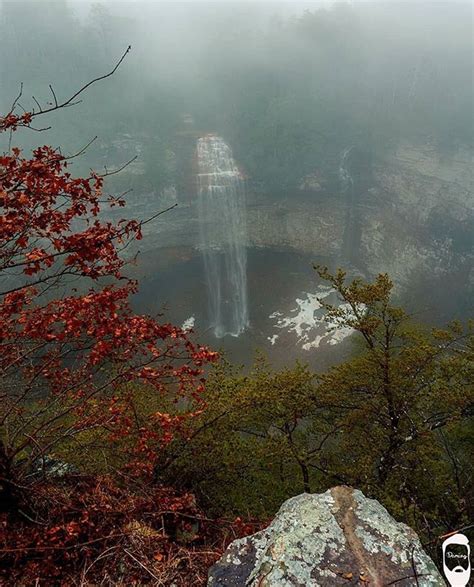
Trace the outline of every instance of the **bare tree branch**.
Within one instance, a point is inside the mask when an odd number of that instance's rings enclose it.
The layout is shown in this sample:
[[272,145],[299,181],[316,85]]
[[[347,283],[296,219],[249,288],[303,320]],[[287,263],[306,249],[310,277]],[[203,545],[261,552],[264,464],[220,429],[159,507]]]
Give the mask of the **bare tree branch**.
[[[31,116],[34,117],[45,114],[80,103],[80,101],[75,101],[78,96],[79,96],[92,85],[113,75],[120,66],[131,49],[131,45],[129,45],[117,63],[111,71],[106,74],[96,77],[84,85],[69,98],[61,102],[59,102],[51,84],[49,84],[49,87],[54,99],[54,104],[48,108],[43,108],[34,95],[32,97],[38,107],[38,111],[31,112]],[[18,101],[22,94],[23,90],[23,82],[20,87],[20,92],[13,102],[10,114],[14,111],[15,107],[18,105]],[[21,124],[19,125],[38,131],[47,130],[51,127],[47,127],[43,129],[34,129],[28,124]]]
[[58,107],[58,103],[56,95],[53,88],[51,84],[49,84],[49,87],[54,99],[55,106]]

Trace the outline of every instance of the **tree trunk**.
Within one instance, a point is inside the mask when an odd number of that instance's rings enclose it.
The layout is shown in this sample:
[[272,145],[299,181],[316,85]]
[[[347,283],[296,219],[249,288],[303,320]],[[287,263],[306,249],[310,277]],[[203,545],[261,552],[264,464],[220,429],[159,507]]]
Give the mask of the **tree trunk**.
[[8,512],[17,511],[19,504],[19,495],[15,484],[11,460],[8,456],[4,443],[0,440],[0,512]]
[[304,492],[307,493],[311,493],[310,483],[309,478],[309,470],[307,466],[304,462],[300,461],[299,464],[302,472]]

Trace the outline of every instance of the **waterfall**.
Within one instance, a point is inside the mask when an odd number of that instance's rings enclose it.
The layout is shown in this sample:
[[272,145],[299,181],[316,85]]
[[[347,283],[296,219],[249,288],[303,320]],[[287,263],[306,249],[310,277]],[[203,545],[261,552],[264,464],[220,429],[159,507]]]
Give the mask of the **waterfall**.
[[342,151],[339,164],[339,178],[341,185],[341,191],[346,200],[346,215],[342,248],[342,262],[353,262],[356,260],[358,248],[358,215],[355,196],[355,184],[351,173],[350,164],[350,156],[355,146],[349,146]]
[[[345,148],[342,152],[339,167],[339,178],[341,182],[343,192],[346,192],[349,188],[353,193],[354,186],[354,182],[349,170],[348,165],[348,159],[350,154],[354,147],[350,146]],[[350,198],[352,199],[353,195],[350,192]]]
[[214,135],[208,135],[199,139],[197,145],[198,181],[198,205],[201,243],[206,279],[210,320],[211,326],[216,337],[220,338],[229,335],[237,337],[246,329],[249,323],[248,310],[247,282],[246,218],[245,185],[241,174],[233,158],[231,149],[222,138]]

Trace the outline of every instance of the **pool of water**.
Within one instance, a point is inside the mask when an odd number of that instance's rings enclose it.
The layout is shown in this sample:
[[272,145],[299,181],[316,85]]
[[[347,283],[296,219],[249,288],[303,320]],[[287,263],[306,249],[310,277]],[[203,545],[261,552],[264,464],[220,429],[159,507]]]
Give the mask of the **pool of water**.
[[[160,319],[173,322],[178,325],[193,325],[194,335],[196,339],[224,352],[230,360],[247,365],[251,364],[257,350],[263,351],[275,367],[291,364],[295,359],[300,359],[316,368],[323,368],[344,358],[350,351],[350,339],[344,339],[340,343],[323,336],[321,322],[312,324],[313,308],[310,303],[321,290],[322,285],[312,265],[318,262],[325,263],[324,259],[292,252],[250,248],[248,252],[248,287],[250,327],[238,337],[227,336],[220,338],[215,337],[209,323],[207,292],[203,263],[200,255],[188,248],[175,249],[161,249],[142,254],[132,274],[140,281],[140,290],[133,300],[134,310],[155,315],[161,314]],[[317,315],[320,321],[322,312],[318,310]],[[311,328],[316,328],[314,336]]]

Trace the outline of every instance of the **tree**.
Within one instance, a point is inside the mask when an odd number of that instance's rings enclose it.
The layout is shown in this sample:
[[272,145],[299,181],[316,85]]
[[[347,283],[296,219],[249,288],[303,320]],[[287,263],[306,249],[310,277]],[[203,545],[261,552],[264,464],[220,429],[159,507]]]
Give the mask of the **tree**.
[[339,298],[338,303],[330,304],[323,298],[329,327],[353,329],[354,357],[322,373],[315,374],[301,364],[275,371],[260,358],[249,374],[220,362],[214,367],[207,382],[205,395],[209,408],[189,423],[188,433],[172,442],[162,454],[158,469],[164,480],[194,491],[216,510],[240,512],[245,509],[259,515],[272,515],[284,498],[304,491],[323,491],[337,483],[352,485],[379,499],[393,514],[409,523],[429,539],[462,526],[472,516],[468,496],[472,480],[469,440],[473,384],[474,344],[471,328],[455,323],[443,330],[416,324],[407,312],[393,303],[393,284],[386,274],[378,275],[373,282],[348,279],[342,269],[333,275],[326,268],[318,267],[319,275],[330,284]]
[[208,407],[200,416],[189,422],[189,432],[171,443],[163,453],[157,471],[165,482],[197,493],[208,507],[217,512],[228,511],[238,514],[249,510],[253,515],[266,516],[275,512],[283,500],[296,493],[316,491],[321,488],[321,478],[330,479],[333,484],[344,482],[344,477],[333,476],[320,462],[327,445],[337,431],[335,422],[317,400],[314,383],[315,375],[304,365],[299,363],[279,371],[272,370],[265,358],[259,354],[249,374],[223,361],[214,366],[207,379],[205,396]]
[[[340,270],[333,276],[325,267],[317,267],[318,274],[331,285],[340,298],[338,305],[324,304],[328,321],[337,327],[352,328],[362,341],[364,349],[352,359],[319,376],[317,391],[319,401],[333,414],[340,426],[340,433],[327,455],[329,466],[345,474],[353,485],[362,487],[408,515],[431,517],[451,529],[468,515],[466,498],[471,480],[470,468],[466,453],[454,451],[457,436],[465,430],[472,407],[474,342],[471,322],[465,329],[457,322],[444,329],[430,329],[415,324],[409,314],[392,302],[393,284],[386,274],[381,274],[370,284],[358,279],[348,282],[344,271]],[[462,460],[468,465],[463,472]],[[429,523],[423,528],[430,531]]]
[[[128,467],[137,473],[150,474],[160,447],[171,439],[174,429],[193,411],[202,408],[200,397],[203,387],[203,366],[217,356],[206,348],[193,343],[182,329],[149,316],[133,314],[128,302],[129,296],[137,290],[137,284],[123,275],[125,262],[121,253],[132,239],[140,239],[143,222],[131,221],[108,222],[101,213],[105,208],[125,205],[121,198],[103,196],[104,176],[93,172],[86,178],[74,178],[69,171],[71,158],[48,146],[40,146],[28,158],[16,146],[0,157],[0,345],[0,502],[5,509],[18,509],[27,496],[25,492],[35,481],[42,463],[60,444],[71,443],[84,431],[104,428],[112,438],[129,437]],[[90,85],[113,74],[125,58],[128,49],[112,71],[89,82],[68,99],[59,100],[51,86],[52,104],[21,114],[16,114],[19,96],[8,113],[0,121],[0,132],[14,133],[21,127],[33,128],[33,121],[44,114],[73,105]],[[186,398],[180,413],[174,416],[156,411],[139,420],[135,416],[133,395],[122,384],[138,380],[151,392]]]

